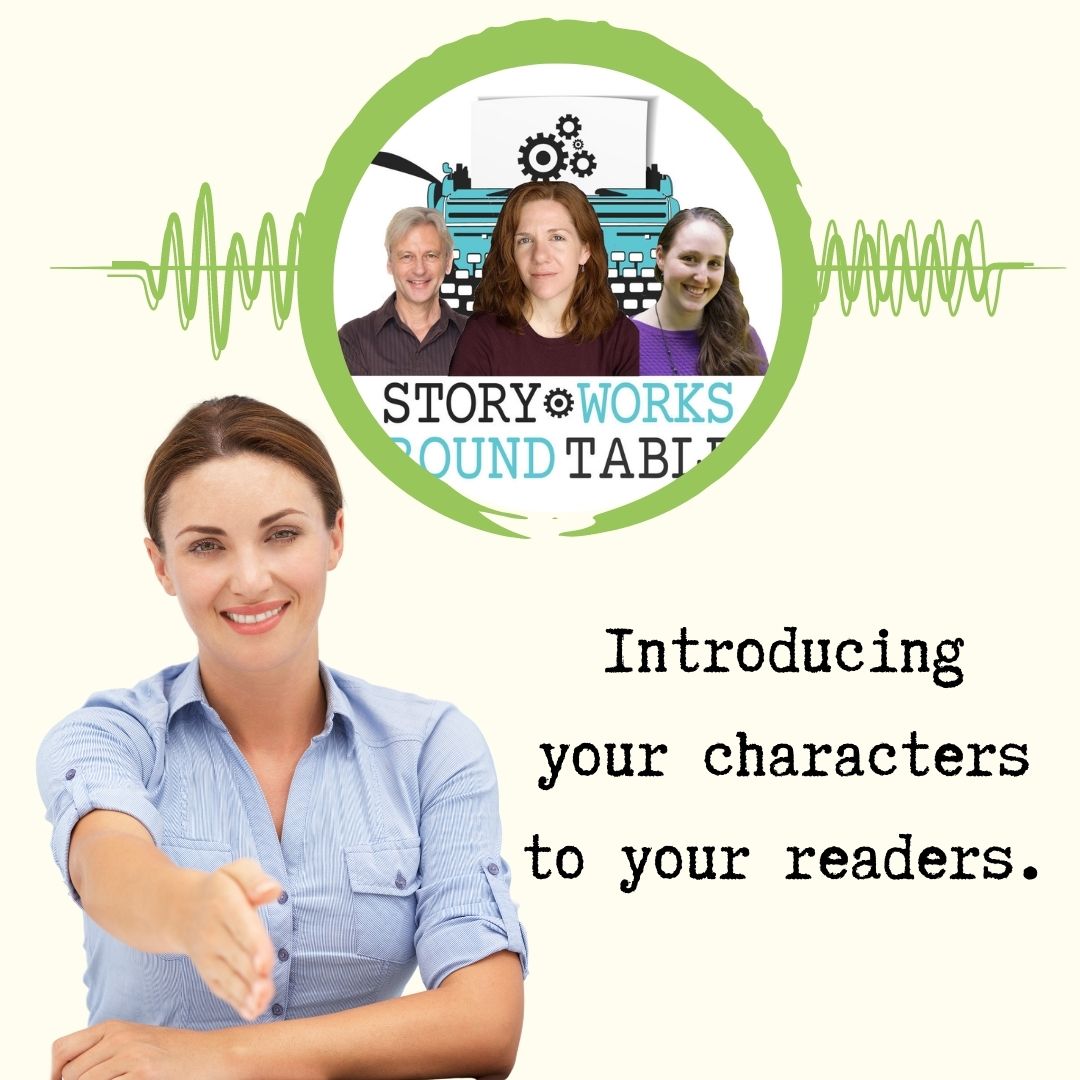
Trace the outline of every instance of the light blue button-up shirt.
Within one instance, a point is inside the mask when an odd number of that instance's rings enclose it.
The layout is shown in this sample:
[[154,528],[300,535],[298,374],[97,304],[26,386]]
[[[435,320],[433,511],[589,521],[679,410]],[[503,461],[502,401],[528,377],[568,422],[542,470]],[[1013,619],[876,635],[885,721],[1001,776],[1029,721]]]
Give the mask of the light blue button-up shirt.
[[[477,728],[452,706],[381,688],[322,667],[327,703],[325,729],[311,740],[293,775],[280,841],[260,786],[225,726],[205,698],[196,661],[166,669],[132,689],[101,692],[47,734],[38,756],[38,780],[53,832],[53,855],[66,878],[70,835],[79,818],[97,808],[135,816],[176,865],[208,871],[239,858],[253,858],[284,887],[277,900],[258,909],[276,952],[273,1001],[259,1022],[327,1014],[399,995],[418,964],[425,986],[436,987],[449,973],[499,951],[512,950],[526,963],[526,945],[509,892],[509,869],[501,857],[496,777],[488,750]],[[207,988],[186,956],[144,953],[123,944],[84,916],[90,1023],[113,1018],[197,1030],[242,1024],[239,1014]]]

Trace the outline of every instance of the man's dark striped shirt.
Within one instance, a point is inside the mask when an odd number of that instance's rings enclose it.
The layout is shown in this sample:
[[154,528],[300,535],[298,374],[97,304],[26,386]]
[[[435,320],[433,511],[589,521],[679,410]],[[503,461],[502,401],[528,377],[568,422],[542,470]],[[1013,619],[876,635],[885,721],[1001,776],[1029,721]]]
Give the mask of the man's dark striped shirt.
[[446,375],[459,338],[467,319],[440,300],[440,319],[429,330],[422,342],[398,318],[395,307],[395,293],[391,295],[381,307],[365,316],[349,321],[339,331],[339,341],[351,375]]

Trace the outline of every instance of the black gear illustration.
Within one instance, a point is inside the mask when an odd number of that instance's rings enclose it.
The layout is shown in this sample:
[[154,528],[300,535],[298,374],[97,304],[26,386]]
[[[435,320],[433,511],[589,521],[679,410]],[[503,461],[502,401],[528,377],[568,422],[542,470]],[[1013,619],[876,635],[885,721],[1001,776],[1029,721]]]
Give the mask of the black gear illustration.
[[556,127],[559,134],[563,139],[572,139],[580,133],[581,129],[581,123],[579,118],[571,114],[565,114],[558,119]]
[[583,140],[579,138],[573,139],[573,148],[576,150],[581,150],[584,145]]
[[571,170],[577,177],[586,177],[591,175],[596,169],[596,159],[593,154],[584,150],[574,152],[571,162]]
[[545,396],[544,403],[545,410],[554,418],[563,418],[573,411],[574,405],[574,398],[565,388],[551,389]]
[[519,148],[518,162],[522,167],[522,172],[534,181],[557,180],[566,166],[567,158],[566,152],[555,135],[538,132],[535,136],[527,139]]

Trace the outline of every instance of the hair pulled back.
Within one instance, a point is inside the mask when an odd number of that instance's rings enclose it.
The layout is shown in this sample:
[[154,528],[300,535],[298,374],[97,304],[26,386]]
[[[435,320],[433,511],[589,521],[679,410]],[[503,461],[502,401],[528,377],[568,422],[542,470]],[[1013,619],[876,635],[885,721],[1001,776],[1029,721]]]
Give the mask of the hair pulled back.
[[311,482],[322,506],[327,527],[332,528],[344,502],[334,465],[322,441],[306,425],[273,406],[246,397],[234,395],[205,401],[193,407],[179,421],[154,453],[147,470],[144,486],[144,515],[148,534],[159,548],[164,549],[161,524],[170,487],[182,475],[211,460],[249,453],[268,457],[293,467]]

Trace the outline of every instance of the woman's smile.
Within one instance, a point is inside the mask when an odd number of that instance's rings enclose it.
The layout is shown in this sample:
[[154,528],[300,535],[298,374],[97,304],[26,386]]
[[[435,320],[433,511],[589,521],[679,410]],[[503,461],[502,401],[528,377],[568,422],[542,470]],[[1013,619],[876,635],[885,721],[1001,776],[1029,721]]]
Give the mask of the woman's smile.
[[222,615],[235,631],[242,634],[259,634],[268,632],[277,626],[289,605],[289,601],[271,601],[263,604],[232,607],[222,612]]
[[317,620],[323,604],[327,571],[335,566],[341,551],[341,519],[330,529],[313,483],[291,466],[265,456],[246,453],[212,460],[180,476],[170,488],[163,518],[164,552],[150,544],[151,557],[165,590],[176,596],[199,644],[200,663],[205,670],[249,674],[281,669],[293,663],[306,667],[317,663]]
[[669,326],[669,329],[680,328],[682,323],[696,324],[700,319],[700,313],[719,291],[723,283],[727,251],[727,239],[722,230],[712,221],[695,219],[685,223],[678,229],[669,248],[660,252],[660,266],[663,278],[665,300],[663,307],[669,318],[678,320],[680,326]]

